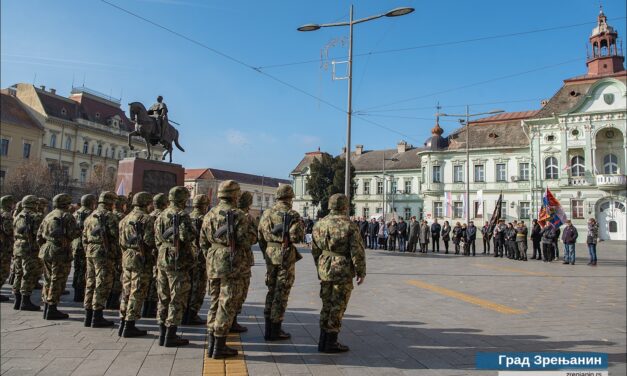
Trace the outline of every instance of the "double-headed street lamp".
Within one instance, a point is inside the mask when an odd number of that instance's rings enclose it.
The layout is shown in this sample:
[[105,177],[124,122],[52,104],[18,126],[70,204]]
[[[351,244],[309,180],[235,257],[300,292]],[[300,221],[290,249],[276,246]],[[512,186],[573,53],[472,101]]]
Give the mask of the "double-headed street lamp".
[[465,114],[453,114],[439,113],[438,116],[452,117],[465,118],[466,138],[466,171],[465,182],[466,180],[465,199],[466,223],[469,224],[470,220],[470,207],[469,203],[470,199],[469,194],[470,188],[469,167],[470,163],[469,154],[469,135],[470,129],[469,125],[470,117],[474,117],[479,116],[496,114],[504,112],[503,110],[495,110],[487,112],[470,114],[469,111],[469,106],[467,105]]
[[345,166],[345,193],[350,203],[351,191],[350,157],[351,147],[351,131],[352,109],[352,67],[353,45],[353,25],[384,17],[396,17],[405,15],[413,12],[415,8],[407,7],[397,8],[384,13],[355,20],[353,18],[353,5],[350,5],[349,22],[344,22],[321,24],[307,24],[302,26],[297,29],[299,31],[314,31],[324,27],[328,27],[349,26],[349,40],[348,63],[348,99],[347,122]]

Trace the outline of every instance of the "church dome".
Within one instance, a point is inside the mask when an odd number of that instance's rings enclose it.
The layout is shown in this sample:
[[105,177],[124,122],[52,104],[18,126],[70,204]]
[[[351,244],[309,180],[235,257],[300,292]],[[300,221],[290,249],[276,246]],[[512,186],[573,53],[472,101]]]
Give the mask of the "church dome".
[[432,136],[427,139],[424,144],[427,149],[432,151],[445,150],[448,146],[448,137],[442,137],[444,130],[440,127],[439,122],[439,117],[436,117],[436,122],[435,126],[431,129]]

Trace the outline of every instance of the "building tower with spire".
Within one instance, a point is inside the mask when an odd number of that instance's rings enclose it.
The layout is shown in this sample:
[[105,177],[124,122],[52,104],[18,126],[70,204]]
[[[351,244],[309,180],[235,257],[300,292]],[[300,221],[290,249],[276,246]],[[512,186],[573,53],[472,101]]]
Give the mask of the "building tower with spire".
[[624,70],[623,65],[624,61],[624,57],[621,44],[619,52],[618,41],[618,35],[615,29],[607,23],[607,19],[601,7],[598,17],[597,25],[593,30],[589,39],[592,50],[588,52],[587,66],[589,76],[598,76],[616,73]]

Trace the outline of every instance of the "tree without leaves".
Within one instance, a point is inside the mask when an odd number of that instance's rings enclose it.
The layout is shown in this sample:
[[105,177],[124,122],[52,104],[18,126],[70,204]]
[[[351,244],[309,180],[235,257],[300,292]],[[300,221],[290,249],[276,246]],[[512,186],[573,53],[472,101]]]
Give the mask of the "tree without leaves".
[[[344,193],[345,161],[341,156],[333,157],[327,153],[323,153],[320,158],[315,158],[312,162],[310,166],[311,173],[306,184],[306,189],[308,193],[312,198],[312,203],[316,206],[320,205],[320,209],[317,216],[322,217],[328,215],[328,203],[330,196],[336,193]],[[351,185],[354,186],[354,182],[355,172],[354,167],[351,166]],[[351,214],[355,213],[354,212],[353,198],[351,194]]]
[[93,171],[85,185],[86,194],[87,193],[98,195],[104,191],[115,191],[115,178],[114,174],[108,172],[100,165],[95,165]]
[[46,198],[50,200],[54,194],[54,180],[48,167],[44,165],[39,161],[28,161],[19,165],[8,175],[4,185],[2,194],[9,194],[14,196],[17,200],[21,200],[25,195],[34,195]]

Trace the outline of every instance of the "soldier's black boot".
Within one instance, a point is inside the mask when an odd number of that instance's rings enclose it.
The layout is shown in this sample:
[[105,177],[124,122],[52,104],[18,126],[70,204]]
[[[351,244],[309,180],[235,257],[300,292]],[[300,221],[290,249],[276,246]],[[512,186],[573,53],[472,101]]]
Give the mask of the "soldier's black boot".
[[18,310],[20,309],[22,296],[21,293],[15,293],[14,292],[15,300],[13,308],[14,310]]
[[336,332],[328,332],[326,338],[324,352],[327,353],[336,353],[345,352],[349,351],[349,347],[341,344],[337,341],[338,333]]
[[125,321],[122,337],[125,338],[139,337],[147,335],[147,331],[145,330],[138,329],[135,325],[135,321],[134,320],[132,321]]
[[74,293],[73,301],[76,302],[83,302],[84,300],[84,288],[75,288]]
[[166,332],[166,328],[165,324],[159,324],[159,346],[163,346],[165,342]]
[[46,316],[46,320],[59,320],[68,319],[69,315],[65,313],[61,312],[57,310],[57,305],[55,304],[49,304]]
[[86,309],[85,312],[84,327],[90,327],[92,322],[93,316],[93,309]]
[[323,352],[325,348],[325,346],[327,334],[325,330],[321,328],[320,330],[320,334],[318,346],[318,352]]
[[209,332],[208,335],[208,346],[206,356],[208,358],[212,358],[215,344],[215,337],[213,333],[214,332]]
[[123,319],[125,318],[121,318],[120,320],[118,332],[118,336],[121,337],[122,337],[126,323],[127,322]]
[[248,328],[241,325],[237,322],[237,315],[236,315],[229,331],[232,333],[243,333],[248,331]]
[[43,316],[44,321],[47,317],[49,305],[48,303],[44,303]]
[[177,327],[178,326],[173,325],[166,328],[166,331],[164,345],[166,347],[174,347],[183,346],[189,344],[189,340],[181,338],[181,337],[176,335]]
[[271,340],[271,329],[272,323],[270,319],[268,318],[265,319],[265,324],[264,339],[267,341]]
[[215,342],[213,351],[212,356],[213,359],[222,359],[228,357],[236,356],[238,353],[238,351],[234,349],[227,346],[226,343],[226,337],[215,337]]
[[40,311],[40,307],[33,304],[30,299],[30,295],[23,295],[21,301],[20,310],[25,311]]
[[92,328],[99,328],[110,327],[114,325],[113,321],[106,320],[103,316],[103,310],[101,309],[99,310],[94,310],[91,325]]
[[270,341],[285,340],[290,339],[291,335],[288,333],[284,332],[281,328],[282,322],[278,321],[280,322],[273,322],[271,326]]
[[198,312],[192,311],[191,310],[190,315],[188,325],[202,325],[206,324],[206,321],[201,318],[198,314]]

